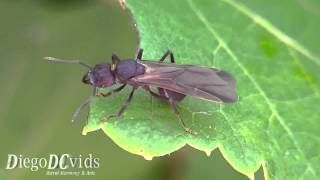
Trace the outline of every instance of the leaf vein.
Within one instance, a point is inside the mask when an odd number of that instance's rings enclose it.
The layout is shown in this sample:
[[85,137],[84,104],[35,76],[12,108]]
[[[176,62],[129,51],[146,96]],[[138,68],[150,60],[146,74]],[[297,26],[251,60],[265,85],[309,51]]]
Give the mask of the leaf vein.
[[320,97],[315,94],[309,94],[311,95],[307,95],[303,97],[295,98],[290,99],[282,100],[272,98],[268,98],[272,101],[276,103],[301,103],[301,101],[307,101],[312,99],[316,99]]
[[297,66],[301,68],[302,70],[303,75],[306,79],[308,83],[309,81],[310,87],[314,92],[316,96],[320,96],[320,93],[318,87],[314,84],[316,83],[313,83],[311,78],[307,73],[305,70],[305,68],[300,61],[300,60],[297,56],[294,51],[288,48],[289,54],[293,59]]
[[[255,79],[249,72],[244,65],[240,62],[238,58],[231,50],[226,43],[222,38],[209,24],[207,20],[203,15],[202,13],[198,11],[194,5],[191,0],[187,0],[188,4],[192,11],[200,21],[204,24],[207,29],[213,36],[221,45],[224,50],[229,54],[231,58],[239,67],[243,72],[249,79],[253,84],[257,90],[262,96],[272,112],[274,113],[275,119],[277,119],[280,124],[288,134],[295,147],[296,147],[301,157],[306,158],[299,144],[296,140],[294,135],[291,130],[286,124],[284,120],[280,115],[277,110],[275,106],[270,100],[266,94],[262,89],[261,87]],[[312,171],[314,176],[316,175],[314,168],[309,164],[311,163],[307,163],[307,167],[308,165]]]
[[[231,129],[233,133],[232,133],[234,136],[237,142],[239,143],[241,152],[242,155],[240,156],[245,157],[244,147],[245,147],[242,142],[241,142],[236,134],[236,131],[232,124],[232,122],[231,124],[229,118],[226,114],[222,108],[222,105],[220,105],[220,113],[224,116],[227,123],[230,128]],[[244,160],[246,159],[244,158],[243,158]]]
[[267,31],[272,34],[282,42],[288,46],[296,50],[316,64],[320,66],[320,58],[316,56],[305,47],[302,45],[297,41],[291,37],[286,34],[276,27],[266,19],[262,17],[255,12],[243,5],[233,0],[220,0],[230,5],[245,15],[257,24],[259,25]]

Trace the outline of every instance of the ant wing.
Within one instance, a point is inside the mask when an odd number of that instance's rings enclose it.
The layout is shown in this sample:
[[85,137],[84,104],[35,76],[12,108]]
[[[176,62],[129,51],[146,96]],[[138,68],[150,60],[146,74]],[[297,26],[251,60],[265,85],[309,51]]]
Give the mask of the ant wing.
[[183,94],[211,101],[223,103],[232,103],[237,101],[238,99],[235,88],[236,81],[230,74],[225,71],[213,68],[200,67],[196,66],[188,65],[168,64],[156,62],[148,61],[140,61],[141,64],[145,66],[145,73],[131,78],[134,82],[141,86],[146,85],[151,85],[162,88],[177,92]]

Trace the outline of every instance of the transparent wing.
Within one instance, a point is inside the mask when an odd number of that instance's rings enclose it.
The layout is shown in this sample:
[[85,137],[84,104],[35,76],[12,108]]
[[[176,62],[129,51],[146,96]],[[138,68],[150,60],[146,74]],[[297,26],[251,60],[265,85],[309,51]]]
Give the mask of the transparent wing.
[[141,61],[141,64],[145,66],[146,70],[145,74],[133,77],[131,80],[140,85],[152,85],[187,95],[211,101],[227,103],[232,103],[237,101],[238,99],[235,88],[236,81],[230,74],[225,71],[213,68],[200,67],[196,66],[188,65],[168,64],[156,62],[148,61]]

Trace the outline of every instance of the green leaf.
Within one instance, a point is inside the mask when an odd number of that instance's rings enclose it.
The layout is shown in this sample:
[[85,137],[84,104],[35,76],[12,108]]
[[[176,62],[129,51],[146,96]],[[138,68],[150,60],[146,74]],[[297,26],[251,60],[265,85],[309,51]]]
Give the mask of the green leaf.
[[[152,98],[140,89],[134,97],[132,102],[122,117],[113,119],[104,124],[102,129],[115,143],[129,152],[141,155],[148,159],[170,153],[187,144],[209,154],[214,148],[219,148],[227,161],[238,171],[252,178],[255,171],[262,165],[267,179],[320,179],[320,149],[319,124],[320,113],[319,109],[320,101],[320,60],[319,56],[320,46],[318,35],[320,31],[319,15],[320,3],[314,0],[298,1],[283,1],[207,0],[185,0],[165,1],[147,0],[143,1],[135,0],[127,0],[126,5],[135,19],[140,33],[140,46],[145,49],[144,59],[159,59],[168,48],[174,52],[178,64],[191,64],[224,69],[234,75],[237,80],[237,90],[240,98],[240,102],[230,105],[221,105],[188,97],[180,103],[178,108],[188,126],[199,133],[197,136],[186,134],[180,126],[168,104]],[[128,87],[125,92],[120,93],[109,99],[99,98],[95,99],[91,106],[89,123],[84,129],[84,133],[99,129],[97,123],[102,116],[116,112],[121,106],[130,91]]]

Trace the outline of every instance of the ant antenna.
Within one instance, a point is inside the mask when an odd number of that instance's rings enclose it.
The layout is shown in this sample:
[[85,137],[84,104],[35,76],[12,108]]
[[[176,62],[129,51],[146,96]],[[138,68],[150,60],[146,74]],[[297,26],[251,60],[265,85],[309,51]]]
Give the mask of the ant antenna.
[[73,64],[79,64],[89,69],[92,69],[92,67],[88,65],[87,64],[82,62],[79,60],[67,60],[51,57],[44,57],[45,60],[47,60],[51,62],[58,63]]
[[87,107],[92,100],[94,96],[90,96],[89,98],[85,100],[85,102],[78,107],[74,112],[72,116],[72,122],[74,122],[77,118],[80,112],[86,107]]
[[93,92],[91,96],[85,100],[85,102],[78,107],[74,112],[72,116],[72,122],[74,122],[77,118],[79,114],[84,108],[88,106],[93,99],[97,94],[98,89],[95,86],[93,89]]

